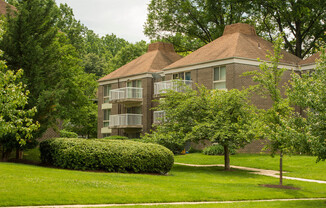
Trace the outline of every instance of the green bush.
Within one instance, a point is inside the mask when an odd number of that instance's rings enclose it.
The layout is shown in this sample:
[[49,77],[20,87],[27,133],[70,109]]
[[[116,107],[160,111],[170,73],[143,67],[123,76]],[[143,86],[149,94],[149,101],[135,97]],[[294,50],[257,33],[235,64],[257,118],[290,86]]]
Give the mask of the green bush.
[[169,149],[170,150],[175,154],[180,154],[185,148],[185,141],[176,138],[177,136],[172,133],[168,134],[163,134],[155,132],[151,133],[153,134],[147,134],[141,138],[142,142],[149,143],[154,143],[159,144]]
[[[217,144],[207,147],[203,150],[203,154],[208,155],[224,155],[224,147],[222,145]],[[233,155],[234,155],[236,151],[235,152],[235,148],[231,147],[229,149],[230,154]]]
[[59,135],[60,133],[60,137],[65,138],[78,138],[78,134],[74,132],[72,132],[65,130],[60,130]]
[[125,136],[113,135],[114,136],[105,137],[104,139],[119,140],[128,140],[129,138]]
[[92,139],[93,140],[79,139],[56,138],[43,141],[40,145],[41,158],[42,162],[63,168],[83,170],[103,170],[111,172],[130,172],[153,173],[159,173],[164,174],[170,171],[173,165],[174,161],[173,153],[161,145],[124,140]]

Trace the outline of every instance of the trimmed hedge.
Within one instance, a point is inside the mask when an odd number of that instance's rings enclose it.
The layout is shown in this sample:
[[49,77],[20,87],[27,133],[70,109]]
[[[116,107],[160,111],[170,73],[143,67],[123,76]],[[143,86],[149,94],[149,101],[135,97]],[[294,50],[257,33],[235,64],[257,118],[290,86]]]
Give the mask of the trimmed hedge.
[[60,137],[67,138],[78,138],[78,134],[74,132],[72,132],[65,130],[60,130],[59,135],[60,133]]
[[57,138],[43,141],[40,145],[41,158],[42,162],[63,168],[82,170],[103,170],[111,172],[159,173],[164,174],[170,171],[174,162],[174,157],[172,152],[161,145],[124,140],[92,139],[93,140],[79,139]]
[[[208,155],[224,155],[224,147],[222,145],[216,144],[215,145],[209,146],[204,149],[203,150],[203,154]],[[233,155],[237,152],[236,151],[233,147],[229,147],[229,152],[232,156]]]

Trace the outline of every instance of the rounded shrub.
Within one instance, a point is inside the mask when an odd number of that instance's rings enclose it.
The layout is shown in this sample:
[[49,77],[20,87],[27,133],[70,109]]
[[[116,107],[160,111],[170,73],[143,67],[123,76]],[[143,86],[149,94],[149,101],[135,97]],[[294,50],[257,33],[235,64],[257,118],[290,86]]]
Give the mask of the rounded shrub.
[[60,133],[60,137],[65,138],[78,138],[78,134],[74,132],[72,132],[65,130],[60,130],[59,135]]
[[42,162],[63,168],[83,170],[103,170],[111,172],[159,173],[164,174],[170,171],[174,162],[174,157],[172,152],[163,146],[156,144],[146,143],[124,140],[92,139],[93,140],[79,139],[57,138],[43,141],[40,145],[41,157]]
[[[209,146],[204,149],[203,150],[203,154],[208,155],[224,155],[224,147],[222,145],[216,144],[215,145]],[[234,148],[230,147],[229,146],[229,151],[231,155],[234,155],[236,151],[235,150]]]

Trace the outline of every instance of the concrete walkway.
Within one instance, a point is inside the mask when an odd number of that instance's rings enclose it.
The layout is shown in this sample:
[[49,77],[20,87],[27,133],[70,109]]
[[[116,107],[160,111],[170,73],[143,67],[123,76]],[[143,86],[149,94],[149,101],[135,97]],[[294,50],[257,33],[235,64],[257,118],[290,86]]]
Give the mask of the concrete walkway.
[[[237,166],[232,165],[229,167],[242,170],[250,171],[250,173],[255,174],[279,178],[279,171],[262,169]],[[307,182],[311,182],[323,184],[326,184],[326,181],[309,179],[300,178],[285,176],[282,177],[285,179],[294,180]],[[199,165],[180,163],[174,163],[174,164],[187,166],[196,167],[224,167],[224,164],[208,165]],[[283,173],[287,173],[285,172],[283,171]]]
[[130,206],[148,206],[169,205],[189,205],[210,204],[223,204],[238,203],[255,202],[260,203],[258,202],[263,202],[292,201],[313,201],[326,200],[326,198],[299,198],[297,199],[277,199],[257,200],[251,200],[231,201],[212,201],[192,202],[177,202],[157,203],[140,203],[120,204],[106,204],[86,205],[59,205],[39,206],[26,206],[6,207],[0,207],[3,208],[71,208],[102,207],[109,207]]

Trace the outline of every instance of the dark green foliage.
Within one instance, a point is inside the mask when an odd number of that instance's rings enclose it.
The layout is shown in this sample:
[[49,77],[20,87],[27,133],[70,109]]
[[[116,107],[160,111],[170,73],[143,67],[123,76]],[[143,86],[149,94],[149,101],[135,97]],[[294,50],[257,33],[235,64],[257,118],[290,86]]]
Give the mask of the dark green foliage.
[[199,149],[198,149],[191,147],[190,147],[188,151],[188,153],[200,153],[204,151]]
[[159,144],[167,148],[173,152],[175,154],[179,154],[184,150],[185,146],[185,140],[179,135],[178,137],[176,132],[165,133],[159,132],[155,131],[157,132],[153,132],[150,134],[146,134],[146,135],[142,137],[142,141],[148,143],[154,143]]
[[124,136],[114,135],[115,136],[110,136],[103,139],[119,140],[128,140],[129,138]]
[[42,162],[63,168],[82,170],[103,170],[111,172],[161,173],[159,174],[164,174],[170,171],[173,165],[174,161],[173,153],[167,149],[157,144],[142,143],[133,141],[128,141],[101,139],[88,140],[84,139],[76,139],[58,138],[56,139],[52,139],[41,142],[40,146],[41,158]]
[[[221,145],[217,144],[215,145],[210,146],[206,147],[203,151],[203,154],[208,155],[224,155],[224,147]],[[229,148],[229,153],[232,155],[234,155],[236,152],[234,148],[230,147]]]
[[225,25],[241,22],[250,21],[247,17],[251,12],[251,5],[249,1],[231,0],[221,0],[219,1],[207,0],[151,0],[148,9],[147,20],[144,26],[144,33],[152,40],[160,39],[171,41],[175,45],[178,52],[193,51],[206,44],[214,40],[222,35]]
[[65,138],[78,138],[78,134],[74,132],[72,132],[65,130],[60,130],[60,137]]

